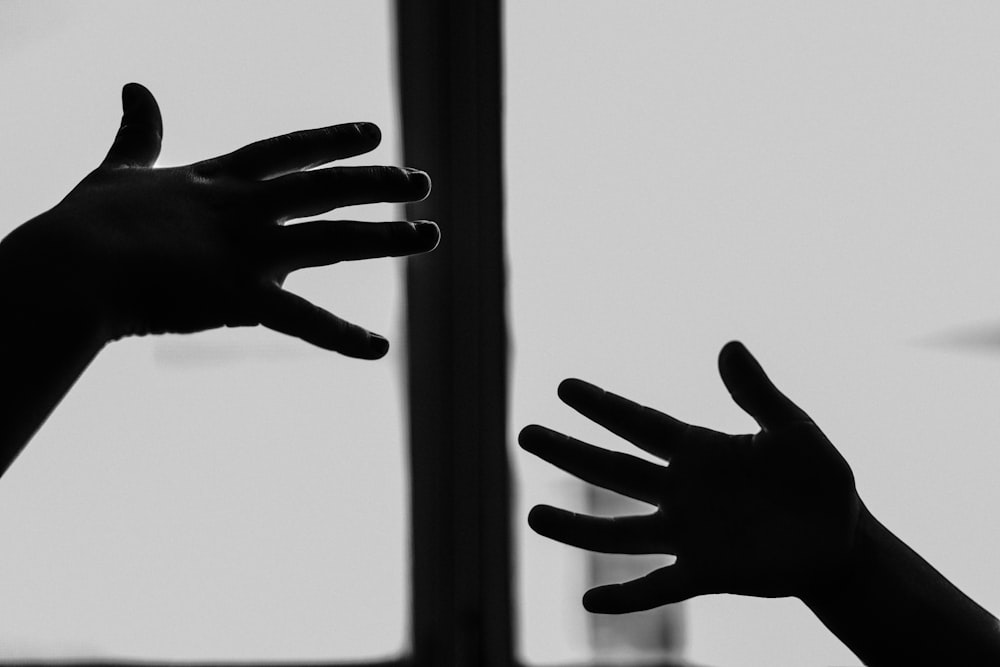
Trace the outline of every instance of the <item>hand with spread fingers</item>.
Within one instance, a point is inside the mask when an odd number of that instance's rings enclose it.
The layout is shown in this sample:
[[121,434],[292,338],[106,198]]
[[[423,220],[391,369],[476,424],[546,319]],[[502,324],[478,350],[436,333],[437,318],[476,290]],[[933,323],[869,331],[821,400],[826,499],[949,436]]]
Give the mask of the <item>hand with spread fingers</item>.
[[[584,595],[584,607],[596,613],[623,613],[643,610],[705,594],[728,593],[764,597],[796,596],[868,666],[1000,664],[1000,621],[968,597],[877,520],[859,499],[850,467],[807,414],[783,395],[741,343],[727,343],[719,355],[719,372],[734,401],[760,425],[759,433],[730,435],[690,425],[579,380],[565,380],[559,387],[559,397],[578,412],[642,449],[664,460],[663,466],[628,454],[604,450],[539,426],[527,426],[518,438],[522,448],[591,483],[651,504],[655,510],[639,516],[593,517],[546,506],[533,507],[528,522],[540,534],[573,546],[606,553],[676,555],[675,562],[638,579],[594,588]],[[914,637],[933,637],[934,642],[914,641]]]
[[750,353],[739,343],[730,343],[720,352],[719,372],[734,401],[755,419],[762,429],[754,435],[730,435],[690,425],[579,380],[565,380],[559,387],[559,397],[578,412],[640,448],[665,460],[661,466],[630,455],[601,449],[536,425],[521,430],[519,441],[524,449],[591,483],[654,505],[655,511],[646,515],[603,518],[576,514],[548,506],[534,507],[528,522],[540,534],[571,545],[600,552],[635,554],[675,554],[676,562],[633,581],[592,589],[583,600],[588,611],[618,613],[642,610],[708,593],[732,593],[765,597],[801,595],[827,580],[849,557],[862,509],[850,468],[812,420],[773,385]]
[[158,104],[146,88],[132,82],[122,90],[123,115],[120,128],[104,161],[53,208],[16,228],[0,244],[0,371],[7,399],[0,414],[0,474],[7,467],[107,342],[131,335],[199,331],[225,326],[261,325],[351,357],[374,360],[387,354],[388,341],[281,288],[288,272],[350,260],[409,255],[433,250],[440,237],[433,222],[312,221],[285,225],[290,220],[362,203],[419,201],[429,194],[430,178],[422,171],[385,166],[315,168],[373,150],[380,143],[380,131],[372,123],[352,123],[296,132],[253,143],[222,156],[175,168],[153,168],[161,149],[162,125]]
[[373,150],[380,142],[380,130],[371,123],[353,123],[297,132],[256,142],[229,154],[180,167],[154,169],[161,145],[162,127],[158,105],[149,91],[139,84],[128,84],[123,90],[123,121],[106,159],[54,208],[19,227],[2,242],[3,274],[31,285],[44,304],[93,318],[107,340],[135,334],[200,331],[220,326],[262,325],[352,357],[377,358],[386,354],[388,342],[282,289],[284,278],[293,270],[345,261],[420,253],[434,249],[440,234],[434,223],[326,221],[284,225],[286,221],[356,204],[416,201],[428,196],[430,178],[421,171],[384,166],[311,168]]

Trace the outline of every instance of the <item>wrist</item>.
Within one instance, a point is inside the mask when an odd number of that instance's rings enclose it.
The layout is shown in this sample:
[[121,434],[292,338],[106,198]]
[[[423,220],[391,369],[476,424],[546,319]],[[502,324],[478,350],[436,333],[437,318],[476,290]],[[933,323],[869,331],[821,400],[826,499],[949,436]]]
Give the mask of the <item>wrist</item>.
[[1000,627],[994,617],[964,594],[864,509],[851,554],[836,575],[801,599],[820,620],[868,665],[926,664],[996,664],[1000,656]]
[[848,547],[841,558],[827,573],[824,577],[798,596],[806,605],[815,611],[818,608],[837,603],[848,598],[861,587],[875,565],[880,549],[879,545],[893,536],[870,512],[860,500],[857,519],[851,535]]
[[4,323],[0,330],[0,374],[7,390],[0,434],[0,476],[5,471],[62,398],[104,346],[106,339],[105,330],[93,309],[72,298],[73,290],[58,286],[54,275],[46,272],[46,263],[19,243],[23,237],[12,235],[0,242],[0,317]]
[[65,251],[66,244],[45,244],[45,222],[41,216],[18,228],[0,241],[0,312],[8,323],[12,323],[17,331],[34,339],[73,341],[72,347],[97,351],[111,339],[101,305],[92,286],[92,277],[73,254]]

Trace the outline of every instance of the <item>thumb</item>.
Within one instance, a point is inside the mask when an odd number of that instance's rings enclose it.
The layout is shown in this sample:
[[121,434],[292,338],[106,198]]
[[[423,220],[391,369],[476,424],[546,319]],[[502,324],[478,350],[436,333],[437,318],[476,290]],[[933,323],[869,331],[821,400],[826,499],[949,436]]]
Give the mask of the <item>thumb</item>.
[[719,369],[720,375],[733,400],[758,423],[763,430],[770,430],[791,422],[811,420],[807,414],[779,391],[767,376],[758,362],[741,343],[734,341],[725,345],[719,355]]
[[152,167],[160,153],[162,136],[162,120],[157,102],[148,89],[137,83],[129,83],[124,86],[122,92],[123,115],[120,127],[110,150],[102,163],[101,167]]

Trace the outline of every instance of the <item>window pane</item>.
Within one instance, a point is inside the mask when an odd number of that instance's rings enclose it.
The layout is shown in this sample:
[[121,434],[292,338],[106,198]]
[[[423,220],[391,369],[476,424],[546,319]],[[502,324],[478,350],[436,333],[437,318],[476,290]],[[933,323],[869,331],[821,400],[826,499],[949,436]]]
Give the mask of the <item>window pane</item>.
[[[0,657],[107,657],[192,660],[296,660],[387,656],[403,649],[408,601],[405,495],[398,262],[384,259],[297,273],[286,284],[291,290],[393,339],[390,357],[378,363],[350,360],[262,329],[125,340],[105,350],[0,483]],[[103,158],[119,125],[121,84],[134,80],[147,84],[161,103],[166,131],[160,165],[178,165],[221,154],[259,138],[341,122],[371,120],[383,127],[384,145],[355,164],[397,164],[399,152],[391,57],[390,3],[359,0],[352,2],[5,2],[0,23],[0,82],[5,93],[0,145],[5,233],[56,202]],[[328,214],[326,218],[398,219],[394,206],[377,205]]]
[[[751,431],[752,423],[730,400],[716,373],[715,356],[726,340],[741,339],[756,353],[777,383],[814,416],[855,469],[861,495],[877,516],[986,608],[1000,610],[1000,573],[993,567],[997,532],[975,507],[1000,507],[997,393],[997,261],[1000,179],[999,9],[983,3],[915,7],[898,3],[513,2],[506,7],[508,208],[514,348],[513,425],[541,422],[603,446],[630,448],[559,403],[554,390],[563,377],[584,377],[688,421],[732,432]],[[534,458],[518,452],[522,652],[533,663],[588,657],[588,620],[578,601],[587,586],[588,562],[582,554],[534,535],[524,525],[523,514],[538,501],[587,508],[583,488]],[[697,663],[721,665],[859,664],[797,601],[714,596],[685,605],[686,655]]]

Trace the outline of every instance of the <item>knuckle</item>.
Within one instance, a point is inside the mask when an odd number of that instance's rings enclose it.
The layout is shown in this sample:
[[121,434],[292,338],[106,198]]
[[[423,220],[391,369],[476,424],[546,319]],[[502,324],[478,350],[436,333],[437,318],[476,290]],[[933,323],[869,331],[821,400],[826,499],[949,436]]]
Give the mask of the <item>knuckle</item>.
[[393,222],[383,226],[386,230],[386,234],[395,240],[402,241],[408,241],[418,235],[418,229],[416,223],[407,221]]
[[364,175],[373,180],[383,182],[402,181],[404,176],[401,170],[397,168],[388,166],[373,166],[366,168]]

